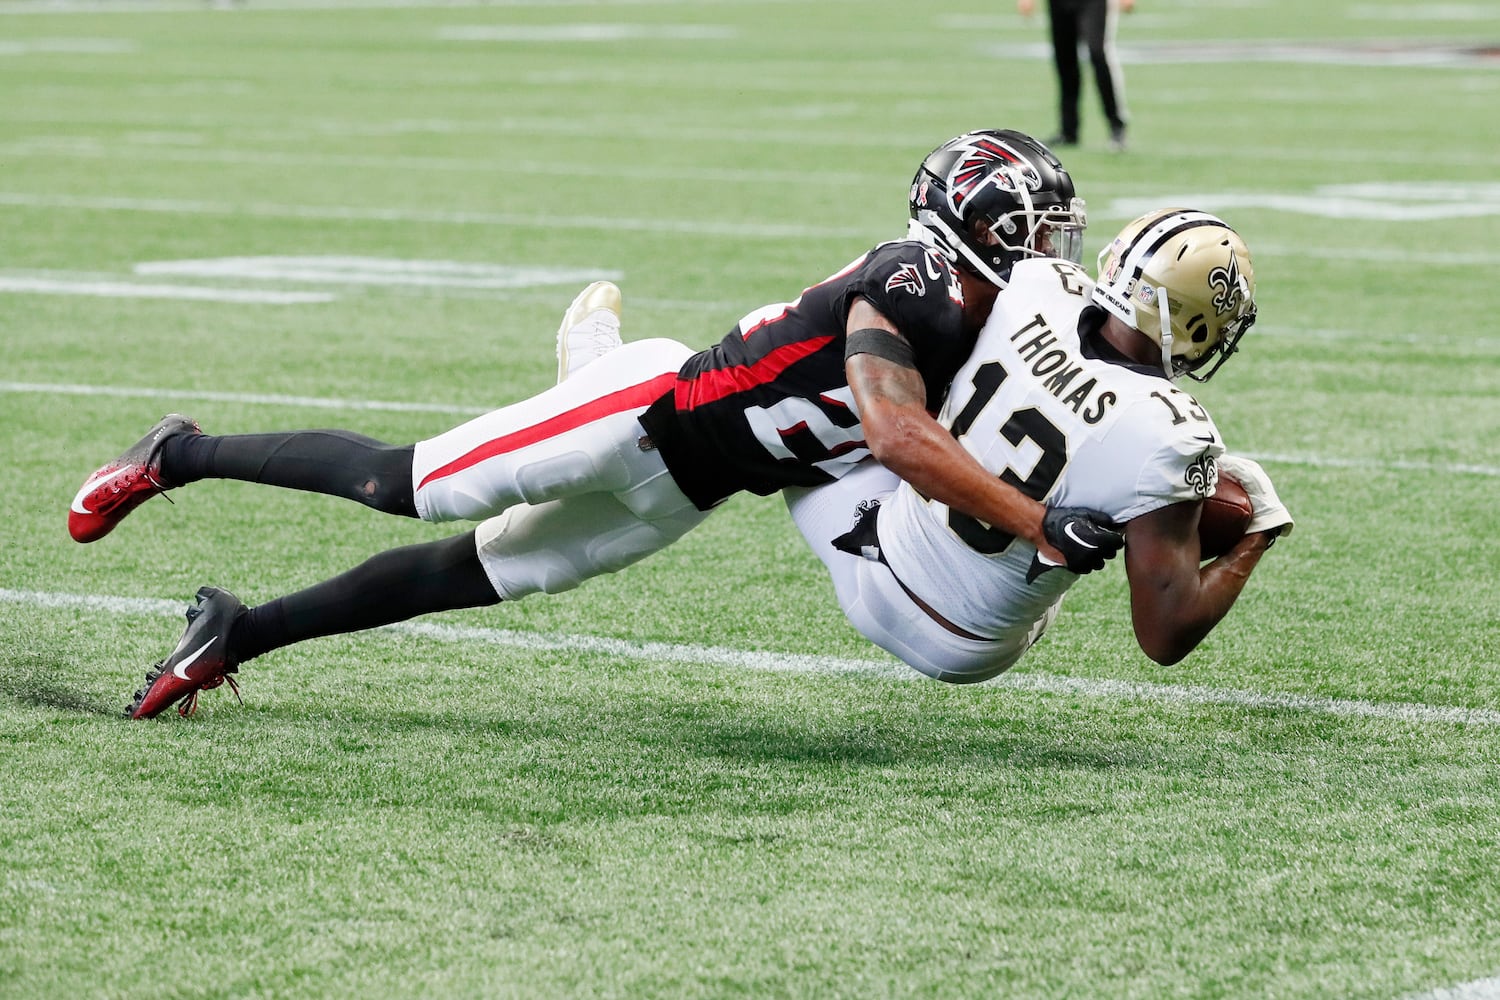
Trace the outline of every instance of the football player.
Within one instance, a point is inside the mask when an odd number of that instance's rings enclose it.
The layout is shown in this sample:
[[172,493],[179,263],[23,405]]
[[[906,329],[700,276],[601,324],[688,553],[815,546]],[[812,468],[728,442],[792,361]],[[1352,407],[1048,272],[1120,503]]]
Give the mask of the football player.
[[[1182,659],[1226,615],[1272,541],[1294,524],[1263,470],[1254,461],[1226,456],[1220,434],[1203,406],[1178,383],[1184,376],[1206,381],[1234,351],[1256,317],[1254,276],[1249,251],[1240,236],[1216,216],[1195,211],[1168,208],[1133,220],[1101,253],[1098,284],[1073,260],[1026,259],[1016,263],[967,361],[956,375],[938,419],[964,448],[993,474],[1055,508],[1094,508],[1123,526],[1134,632],[1145,654],[1166,665]],[[1029,539],[968,513],[871,462],[834,484],[784,494],[796,524],[833,576],[838,600],[848,619],[866,637],[932,678],[958,683],[983,681],[1012,666],[1049,625],[1078,574],[1050,563]],[[1243,485],[1254,509],[1247,533],[1227,554],[1202,566],[1197,528],[1203,500],[1213,492],[1222,469]]]
[[[436,522],[479,521],[478,528],[451,539],[383,552],[343,575],[251,609],[218,588],[201,588],[179,645],[151,671],[126,712],[131,718],[152,717],[175,703],[187,715],[201,690],[220,685],[244,661],[291,642],[387,624],[431,612],[488,605],[538,592],[559,592],[639,560],[678,539],[735,492],[769,493],[835,481],[870,455],[937,501],[1016,534],[1043,553],[1081,573],[1101,567],[1123,542],[1118,532],[1082,510],[1046,513],[1038,501],[994,478],[931,415],[1017,261],[1038,257],[1079,258],[1085,218],[1070,175],[1044,145],[1018,132],[986,131],[957,136],[924,158],[909,192],[909,238],[877,246],[797,298],[749,313],[717,346],[698,353],[665,338],[620,344],[618,288],[597,282],[574,300],[559,331],[559,385],[412,446],[393,446],[342,430],[210,437],[183,415],[166,416],[146,437],[88,479],[71,505],[70,532],[81,543],[104,537],[134,508],[157,493],[205,478],[237,479],[345,497],[381,511]],[[606,351],[610,364],[587,364]]]

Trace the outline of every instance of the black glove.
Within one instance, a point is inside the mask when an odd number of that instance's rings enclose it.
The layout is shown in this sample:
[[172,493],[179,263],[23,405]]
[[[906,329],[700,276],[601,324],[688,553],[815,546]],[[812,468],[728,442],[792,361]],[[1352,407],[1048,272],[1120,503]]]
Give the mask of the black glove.
[[1068,570],[1077,574],[1085,574],[1103,568],[1107,560],[1112,559],[1124,545],[1124,536],[1107,514],[1087,508],[1057,508],[1047,507],[1042,525],[1046,542],[1063,553]]

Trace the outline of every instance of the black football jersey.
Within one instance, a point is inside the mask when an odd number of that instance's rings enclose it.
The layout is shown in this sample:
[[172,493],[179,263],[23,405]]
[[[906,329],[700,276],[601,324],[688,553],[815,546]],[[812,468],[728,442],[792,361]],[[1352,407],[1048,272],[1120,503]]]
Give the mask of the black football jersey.
[[741,489],[766,496],[788,486],[814,486],[838,478],[869,454],[845,371],[846,321],[856,295],[870,301],[912,344],[930,408],[936,410],[956,369],[966,360],[973,340],[964,334],[962,290],[952,265],[934,250],[912,240],[881,244],[791,302],[774,304],[750,313],[717,345],[693,356],[681,368],[673,391],[655,402],[640,420],[683,492],[705,511]]

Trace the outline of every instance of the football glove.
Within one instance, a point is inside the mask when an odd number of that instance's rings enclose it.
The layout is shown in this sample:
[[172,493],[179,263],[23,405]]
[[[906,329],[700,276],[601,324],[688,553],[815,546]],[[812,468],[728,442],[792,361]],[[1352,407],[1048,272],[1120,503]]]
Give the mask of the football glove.
[[1291,515],[1277,495],[1269,477],[1258,463],[1249,459],[1225,454],[1218,459],[1218,466],[1221,473],[1228,475],[1243,487],[1252,504],[1252,517],[1245,533],[1272,532],[1272,538],[1290,533],[1294,525]]
[[1108,515],[1096,510],[1081,507],[1059,508],[1047,507],[1043,521],[1043,531],[1046,541],[1064,555],[1066,568],[1075,574],[1084,574],[1101,569],[1124,545],[1124,536]]

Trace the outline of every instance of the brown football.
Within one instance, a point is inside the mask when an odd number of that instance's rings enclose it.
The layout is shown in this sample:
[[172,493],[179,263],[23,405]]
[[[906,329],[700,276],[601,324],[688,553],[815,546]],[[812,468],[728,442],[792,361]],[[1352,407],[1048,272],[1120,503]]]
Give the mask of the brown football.
[[1252,517],[1253,509],[1247,494],[1240,484],[1225,474],[1220,474],[1215,492],[1204,501],[1199,524],[1199,535],[1201,559],[1206,561],[1223,555],[1243,537]]

